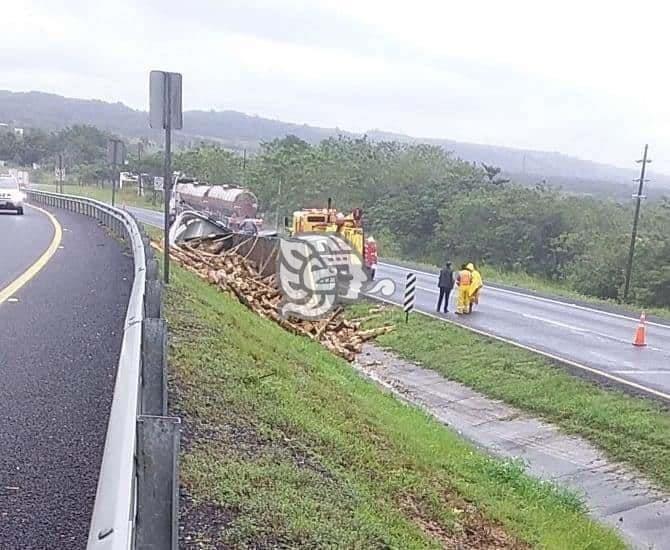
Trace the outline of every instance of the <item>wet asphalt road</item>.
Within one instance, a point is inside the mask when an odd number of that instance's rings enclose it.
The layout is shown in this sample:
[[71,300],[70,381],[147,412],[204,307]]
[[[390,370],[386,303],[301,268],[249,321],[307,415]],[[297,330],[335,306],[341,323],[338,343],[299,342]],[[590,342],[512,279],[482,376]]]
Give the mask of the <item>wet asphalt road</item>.
[[[459,317],[452,313],[455,309],[456,291],[452,292],[449,318],[463,324],[552,355],[563,360],[580,364],[642,386],[670,395],[670,327],[661,323],[647,323],[647,347],[641,348],[631,345],[638,322],[637,318],[574,304],[558,299],[549,299],[486,285],[484,280],[485,287],[482,292],[479,306],[472,315]],[[417,277],[416,309],[434,314],[438,296],[437,275],[413,270]],[[378,267],[377,278],[391,278],[396,284],[396,293],[390,300],[401,303],[407,268],[384,263]]]
[[41,214],[37,215],[34,210],[26,208],[25,216],[19,216],[7,211],[0,211],[0,289],[4,288],[37,260],[48,247],[54,235],[54,229],[47,217]]
[[[63,229],[62,246],[40,272],[16,293],[17,303],[0,303],[0,412],[0,549],[73,549],[85,547],[103,447],[132,275],[132,259],[93,220],[57,209],[52,209]],[[41,255],[50,244],[54,231],[46,215],[27,207],[24,218],[0,215],[0,287],[4,287]]]

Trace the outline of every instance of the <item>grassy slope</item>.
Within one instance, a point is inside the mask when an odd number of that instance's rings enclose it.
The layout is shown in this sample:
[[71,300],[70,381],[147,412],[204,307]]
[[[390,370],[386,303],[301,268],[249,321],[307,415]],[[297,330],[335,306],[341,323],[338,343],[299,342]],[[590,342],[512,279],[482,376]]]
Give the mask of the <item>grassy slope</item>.
[[[124,204],[149,209],[158,210],[162,210],[161,198],[158,197],[156,206],[152,204],[151,192],[147,192],[145,197],[139,197],[134,189],[117,190],[116,197],[116,204],[120,205]],[[79,196],[83,196],[105,202],[111,203],[112,194],[112,190],[110,186],[103,188],[95,186],[64,185],[64,193]],[[40,184],[32,186],[42,191],[58,192],[57,186],[49,184]]]
[[202,517],[206,508],[215,519],[202,522],[209,534],[201,547],[287,546],[361,548],[429,548],[455,541],[471,547],[522,547],[515,537],[545,548],[624,548],[620,540],[611,532],[589,520],[574,496],[526,477],[519,466],[488,458],[419,410],[404,405],[362,378],[348,365],[309,340],[290,335],[272,323],[259,318],[232,299],[180,269],[175,269],[167,306],[171,334],[172,404],[186,421],[185,449],[182,455],[182,482],[194,501],[193,517]]
[[[572,433],[582,435],[603,449],[610,457],[630,464],[670,490],[670,413],[660,405],[644,399],[631,397],[615,390],[608,390],[572,376],[542,357],[511,346],[478,336],[463,329],[420,315],[413,316],[409,324],[402,323],[403,313],[395,309],[387,309],[380,318],[369,321],[370,326],[385,322],[396,322],[396,331],[380,337],[377,342],[405,358],[417,362],[442,374],[446,377],[463,383],[489,396],[500,399],[525,411],[540,416]],[[353,310],[352,315],[366,311],[366,305],[357,305]]]

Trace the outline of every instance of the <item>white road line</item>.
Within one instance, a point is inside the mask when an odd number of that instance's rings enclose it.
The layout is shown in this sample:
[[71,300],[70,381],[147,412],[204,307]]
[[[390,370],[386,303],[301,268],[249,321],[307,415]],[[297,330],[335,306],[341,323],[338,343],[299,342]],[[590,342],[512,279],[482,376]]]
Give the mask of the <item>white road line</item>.
[[[618,342],[627,345],[632,345],[632,335],[630,340],[627,340],[587,328],[582,328],[537,316],[529,314],[523,314],[521,316],[545,323],[558,326],[576,332],[584,334],[592,334],[609,340]],[[647,349],[658,352],[664,353],[668,353],[667,351],[662,349],[651,346],[648,346]],[[608,358],[606,359],[610,360],[612,359]]]
[[[631,321],[637,321],[638,319],[629,315],[624,315],[584,306],[569,302],[537,296],[519,291],[515,291],[492,286],[486,286],[486,290],[514,295],[529,299],[557,305],[569,307],[580,310],[604,315],[615,318]],[[398,271],[410,271],[433,277],[437,277],[437,275],[429,272],[379,262],[378,265]],[[670,329],[670,325],[662,323],[647,321],[647,325],[659,327],[666,329]]]
[[580,333],[591,332],[589,329],[585,329],[557,321],[552,320],[530,314],[522,313],[521,315],[526,318],[538,321],[544,323],[557,326],[563,328],[576,332]]
[[661,374],[670,375],[670,370],[650,370],[646,371],[630,369],[631,370],[615,370],[611,372],[618,374],[635,374],[639,375],[654,374]]
[[426,292],[437,294],[439,294],[439,293],[438,289],[430,288],[425,287],[417,285],[416,289],[422,290]]
[[[582,334],[592,334],[609,340],[618,342],[627,345],[632,344],[632,336],[630,341],[607,334],[593,330],[589,328],[584,328],[539,316],[536,316],[531,314],[521,313],[521,316],[533,320]],[[434,294],[438,294],[438,290],[431,288],[421,286],[417,286],[418,289]],[[496,307],[495,311],[503,311],[515,314],[519,313],[518,311],[504,308]],[[668,354],[668,351],[648,345],[647,349],[654,351]]]
[[[470,326],[462,324],[452,319],[441,317],[432,313],[420,310],[415,310],[420,314],[439,320],[470,331],[477,334],[535,353],[556,361],[609,380],[670,402],[670,394],[636,383],[595,368],[590,367],[554,354],[535,348],[517,342]],[[396,306],[400,305],[388,299],[373,295],[368,295],[369,298]]]

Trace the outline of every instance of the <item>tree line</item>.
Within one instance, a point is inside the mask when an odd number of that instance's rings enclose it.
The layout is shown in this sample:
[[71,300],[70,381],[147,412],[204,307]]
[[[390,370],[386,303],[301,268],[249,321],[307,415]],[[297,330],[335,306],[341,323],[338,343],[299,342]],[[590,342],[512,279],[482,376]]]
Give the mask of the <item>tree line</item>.
[[[314,146],[292,136],[262,144],[260,152],[245,163],[240,155],[209,146],[176,155],[175,166],[196,177],[214,183],[244,184],[257,194],[267,219],[273,223],[301,207],[324,206],[330,196],[340,210],[363,207],[368,230],[380,241],[381,255],[441,265],[447,258],[456,264],[467,259],[502,270],[523,273],[563,284],[583,294],[617,301],[621,301],[632,221],[632,205],[604,199],[564,194],[544,185],[522,186],[501,178],[496,167],[462,161],[440,147],[389,142],[372,142],[365,138],[340,137],[327,139]],[[637,246],[630,299],[643,305],[670,306],[670,202],[665,199],[644,204]]]
[[[366,138],[332,137],[314,146],[292,135],[262,144],[259,153],[249,158],[208,144],[174,153],[173,167],[202,181],[247,186],[257,194],[265,218],[272,224],[302,207],[325,206],[329,197],[341,211],[362,207],[368,231],[380,242],[381,255],[441,265],[447,258],[456,264],[468,260],[497,269],[528,274],[565,285],[581,293],[605,299],[621,300],[632,220],[632,204],[566,194],[543,185],[520,185],[503,178],[495,166],[465,162],[438,146],[371,141]],[[0,135],[0,159],[11,154],[24,163],[53,159],[54,152],[65,151],[78,182],[101,183],[109,174],[106,158],[108,134],[90,126],[75,126],[50,134],[30,131],[23,139]],[[651,306],[670,306],[670,201],[662,199],[643,205],[630,299]],[[130,151],[127,170],[161,174],[162,154],[159,150],[140,156]]]

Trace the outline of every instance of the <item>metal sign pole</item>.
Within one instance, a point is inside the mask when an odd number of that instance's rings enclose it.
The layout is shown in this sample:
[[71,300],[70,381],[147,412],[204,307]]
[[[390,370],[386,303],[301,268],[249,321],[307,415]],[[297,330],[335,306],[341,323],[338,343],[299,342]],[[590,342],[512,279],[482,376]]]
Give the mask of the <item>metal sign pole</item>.
[[62,153],[59,153],[58,157],[59,163],[59,191],[62,195],[63,191],[63,160]]
[[165,102],[164,100],[165,142],[164,177],[163,187],[164,203],[164,280],[165,284],[169,284],[169,225],[171,186],[171,115],[171,104],[172,100],[171,95],[171,79],[169,75],[165,73]]
[[115,138],[110,138],[108,142],[108,161],[111,166],[112,196],[111,203],[114,207],[116,199],[116,181],[120,178],[120,174],[117,170],[117,166],[125,164],[125,145],[122,140]]
[[118,152],[117,151],[118,142],[115,139],[112,143],[112,194],[111,205],[113,206],[115,205],[116,183],[116,161]]
[[152,128],[160,128],[165,130],[165,147],[163,187],[164,219],[164,283],[169,284],[169,245],[170,213],[173,183],[171,161],[171,130],[176,129],[182,129],[183,125],[182,104],[182,75],[178,73],[173,73],[162,71],[150,71],[150,104],[149,123]]
[[142,183],[141,158],[141,155],[142,143],[138,142],[137,150],[138,160],[138,192],[139,196],[144,196],[143,188]]

